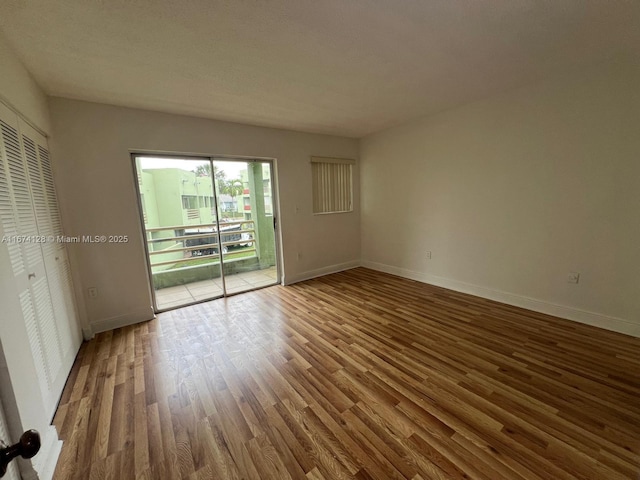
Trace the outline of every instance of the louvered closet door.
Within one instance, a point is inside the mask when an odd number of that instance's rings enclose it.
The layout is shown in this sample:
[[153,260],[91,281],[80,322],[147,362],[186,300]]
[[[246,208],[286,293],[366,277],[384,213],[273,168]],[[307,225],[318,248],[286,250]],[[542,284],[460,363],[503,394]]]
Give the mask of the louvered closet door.
[[[50,401],[50,368],[45,347],[45,340],[51,328],[52,310],[51,303],[47,304],[47,297],[42,281],[46,282],[43,258],[40,246],[36,242],[38,233],[30,193],[28,178],[24,163],[17,119],[14,115],[3,108],[0,112],[0,160],[0,188],[2,192],[0,199],[1,220],[5,236],[3,243],[9,251],[14,283],[17,289],[23,319],[12,319],[12,321],[24,321],[33,358],[36,365],[38,381],[44,405],[48,405]],[[39,320],[38,310],[43,311],[43,322]],[[53,360],[52,365],[56,365],[55,351],[52,351]],[[27,243],[27,239],[35,241]]]
[[32,128],[22,124],[13,113],[0,104],[0,219],[6,240],[3,244],[8,249],[14,283],[16,287],[23,318],[14,321],[24,321],[37,374],[39,387],[48,417],[52,417],[72,363],[79,342],[75,330],[75,310],[68,308],[67,299],[64,294],[65,284],[70,282],[66,257],[51,237],[55,238],[54,230],[60,222],[56,206],[53,212],[50,203],[55,201],[55,193],[44,178],[51,175],[45,139]]
[[20,122],[20,129],[24,146],[34,207],[39,234],[48,240],[41,244],[44,257],[44,261],[53,307],[57,330],[56,338],[61,355],[61,366],[63,378],[53,382],[54,391],[61,392],[68,373],[74,361],[76,352],[81,340],[77,325],[70,268],[65,245],[59,238],[64,237],[55,189],[50,158],[46,140],[29,126]]

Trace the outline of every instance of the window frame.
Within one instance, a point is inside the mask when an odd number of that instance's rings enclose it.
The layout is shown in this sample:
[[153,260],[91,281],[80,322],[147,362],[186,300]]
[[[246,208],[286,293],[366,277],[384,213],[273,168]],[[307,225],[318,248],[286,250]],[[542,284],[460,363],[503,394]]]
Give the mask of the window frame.
[[[311,156],[310,161],[312,168],[312,211],[313,215],[325,215],[347,213],[352,213],[354,210],[354,175],[353,168],[356,163],[356,159],[327,157]],[[319,168],[313,165],[327,165],[326,170],[331,170],[328,166],[333,165],[348,166],[348,184],[336,184],[336,179],[345,173],[337,171],[333,172],[325,172],[324,180],[318,177],[318,172]],[[346,209],[336,209],[340,207],[331,207],[331,203],[334,205],[347,202],[348,206]],[[347,198],[341,195],[340,190],[346,190]],[[322,195],[328,195],[332,198],[328,198]],[[328,203],[330,209],[325,209]]]

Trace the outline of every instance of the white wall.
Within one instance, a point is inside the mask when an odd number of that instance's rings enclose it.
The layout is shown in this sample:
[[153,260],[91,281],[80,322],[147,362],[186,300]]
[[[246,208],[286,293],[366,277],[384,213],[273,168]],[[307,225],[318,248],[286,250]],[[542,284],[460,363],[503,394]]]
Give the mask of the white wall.
[[[373,268],[640,336],[640,103],[640,68],[631,59],[618,59],[607,64],[497,96],[366,137],[361,141],[362,241],[363,264]],[[579,285],[567,283],[567,273],[574,271],[581,273]],[[432,260],[427,260],[426,251],[432,251]]]
[[50,133],[50,121],[46,96],[33,79],[21,62],[15,55],[0,32],[0,99],[17,111],[27,120],[46,133]]
[[[84,315],[94,332],[151,318],[151,301],[130,156],[130,150],[150,150],[172,152],[270,157],[275,158],[279,186],[285,279],[287,283],[330,271],[357,265],[360,259],[360,230],[358,201],[352,214],[312,216],[311,171],[309,160],[310,155],[356,158],[358,153],[358,140],[264,128],[56,98],[50,98],[50,104],[54,135],[53,150],[61,204],[67,235],[128,235],[131,240],[128,244],[103,245],[79,244],[70,245],[78,297],[82,297]],[[89,299],[86,294],[88,287],[97,287],[99,298]]]

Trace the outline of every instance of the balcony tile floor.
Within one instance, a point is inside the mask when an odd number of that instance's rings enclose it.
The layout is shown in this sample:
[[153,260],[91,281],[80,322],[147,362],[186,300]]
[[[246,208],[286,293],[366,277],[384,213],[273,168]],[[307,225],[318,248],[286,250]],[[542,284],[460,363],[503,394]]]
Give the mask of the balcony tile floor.
[[[176,308],[186,304],[211,298],[222,296],[222,280],[218,277],[217,279],[205,280],[183,285],[165,288],[156,291],[156,299],[158,307],[161,310]],[[275,267],[263,270],[240,273],[228,276],[225,279],[227,291],[230,294],[272,285],[276,282],[277,276],[277,271]]]

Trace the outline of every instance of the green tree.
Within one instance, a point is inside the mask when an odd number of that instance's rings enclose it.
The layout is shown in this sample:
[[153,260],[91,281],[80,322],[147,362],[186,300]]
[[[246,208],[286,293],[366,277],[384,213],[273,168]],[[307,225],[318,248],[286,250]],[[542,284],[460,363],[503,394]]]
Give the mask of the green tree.
[[[205,163],[207,164],[202,164],[197,166],[193,171],[198,177],[211,177],[211,167],[209,163]],[[219,181],[222,180],[226,180],[226,173],[222,170],[214,166],[214,178]]]
[[244,185],[241,179],[237,178],[236,179],[226,180],[219,181],[220,189],[220,193],[229,195],[232,199],[232,202],[235,201],[235,197],[242,194],[244,191]]
[[214,175],[216,180],[225,180],[226,178],[226,172],[214,166]]
[[210,177],[211,175],[211,168],[209,163],[205,164],[202,164],[197,166],[193,171],[196,175],[198,177]]

